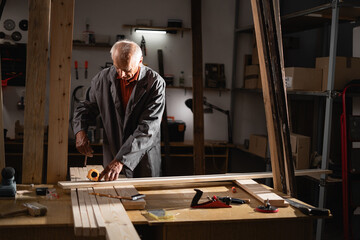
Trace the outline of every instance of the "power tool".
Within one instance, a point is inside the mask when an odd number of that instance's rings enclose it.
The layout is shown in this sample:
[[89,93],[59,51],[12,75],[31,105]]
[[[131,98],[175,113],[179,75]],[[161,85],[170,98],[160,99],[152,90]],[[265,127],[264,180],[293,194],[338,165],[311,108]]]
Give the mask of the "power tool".
[[15,169],[11,167],[5,167],[2,171],[1,173],[2,177],[2,181],[0,187],[0,197],[15,197],[16,193],[16,182],[14,177],[15,173]]

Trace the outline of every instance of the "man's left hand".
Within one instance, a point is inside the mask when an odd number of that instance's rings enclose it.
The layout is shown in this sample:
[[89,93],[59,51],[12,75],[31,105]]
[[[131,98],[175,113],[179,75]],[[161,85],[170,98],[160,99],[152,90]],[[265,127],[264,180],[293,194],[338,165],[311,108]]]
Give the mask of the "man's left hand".
[[114,160],[110,162],[108,166],[102,171],[99,177],[99,182],[103,177],[105,181],[112,181],[117,180],[120,173],[123,167],[123,164],[119,161],[116,159],[114,159]]

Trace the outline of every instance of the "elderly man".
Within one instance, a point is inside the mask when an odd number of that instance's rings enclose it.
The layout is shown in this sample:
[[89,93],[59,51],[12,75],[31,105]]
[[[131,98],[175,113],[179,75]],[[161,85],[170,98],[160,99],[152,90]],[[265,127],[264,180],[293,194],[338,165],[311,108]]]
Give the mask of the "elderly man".
[[110,51],[113,62],[113,66],[103,69],[92,79],[91,86],[87,100],[83,101],[76,109],[74,113],[73,127],[76,138],[76,147],[80,153],[91,157],[93,152],[86,134],[89,122],[94,120],[100,114],[104,127],[103,157],[104,171],[100,174],[99,181],[103,178],[107,181],[116,180],[121,171],[128,177],[143,177],[160,176],[161,170],[160,135],[160,126],[165,104],[165,82],[160,75],[148,67],[142,65],[143,58],[140,47],[132,41],[124,40],[115,43]]

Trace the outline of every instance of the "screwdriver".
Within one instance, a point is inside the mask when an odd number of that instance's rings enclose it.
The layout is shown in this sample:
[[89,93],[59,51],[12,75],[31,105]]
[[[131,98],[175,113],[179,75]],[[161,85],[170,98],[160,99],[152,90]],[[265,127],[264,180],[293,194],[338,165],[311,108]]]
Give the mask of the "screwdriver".
[[76,80],[80,79],[78,77],[78,62],[77,61],[73,62],[75,63],[75,68]]

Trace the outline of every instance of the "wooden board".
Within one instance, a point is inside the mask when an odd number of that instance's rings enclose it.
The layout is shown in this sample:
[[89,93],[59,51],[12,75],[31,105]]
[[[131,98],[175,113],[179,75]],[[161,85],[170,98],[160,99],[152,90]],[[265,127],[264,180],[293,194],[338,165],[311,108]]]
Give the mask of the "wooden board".
[[[115,181],[90,182],[90,181],[75,182],[63,181],[59,181],[58,184],[61,188],[68,189],[82,187],[96,187],[115,186],[119,186],[134,185],[135,187],[140,186],[146,186],[169,185],[173,185],[185,183],[210,182],[217,181],[231,181],[241,179],[249,179],[272,178],[272,172],[255,172],[253,173],[222,174],[204,175],[181,176],[175,177],[158,177],[126,179],[119,179]],[[324,174],[329,174],[333,171],[328,170],[314,169],[308,169],[304,170],[299,170],[295,171],[295,175],[298,176]]]
[[[83,233],[82,228],[82,222],[81,217],[79,204],[78,199],[77,190],[75,189],[71,189],[71,199],[72,209],[74,224],[74,232],[75,236],[82,236]],[[71,181],[77,181],[78,170],[75,168],[70,168],[70,177]]]
[[[120,200],[116,199],[96,196],[99,207],[106,224],[106,235],[107,239],[140,239],[140,238],[135,229],[124,208],[122,205]],[[102,188],[97,188],[95,191],[104,194],[108,194],[115,195],[116,193],[114,187],[106,187]]]
[[[146,204],[146,203],[145,199],[141,199],[134,201],[130,200],[122,199],[122,203],[125,209],[128,210],[144,209]],[[127,185],[129,186],[114,187],[116,191],[118,196],[132,196],[138,194],[139,194],[135,187],[132,185]]]
[[289,206],[289,203],[287,202],[281,197],[263,186],[259,184],[255,181],[251,179],[247,179],[245,180],[235,180],[234,183],[235,183],[254,197],[259,200],[262,204],[266,204],[267,200],[269,200],[270,205],[278,207],[284,207]]
[[51,35],[50,68],[50,90],[49,113],[49,128],[48,151],[47,183],[54,183],[66,179],[67,170],[68,148],[69,107],[70,99],[71,64],[73,24],[74,12],[74,0],[62,1],[64,0],[52,0],[51,7]]
[[44,144],[45,108],[46,88],[47,63],[48,59],[50,14],[50,0],[34,0],[29,2],[29,19],[28,34],[27,55],[26,78],[26,93],[25,98],[26,106],[24,110],[24,143],[23,148],[22,173],[22,182],[38,184],[42,182],[44,152],[43,148]]
[[251,0],[252,9],[258,53],[263,93],[263,99],[265,107],[268,137],[269,141],[274,186],[275,190],[288,193],[292,195],[295,191],[294,174],[294,170],[291,153],[289,131],[289,122],[286,98],[286,91],[283,76],[283,55],[279,52],[282,50],[281,44],[281,34],[279,20],[275,20],[278,16],[279,12],[277,8],[278,4],[273,5],[273,2],[255,0]]

